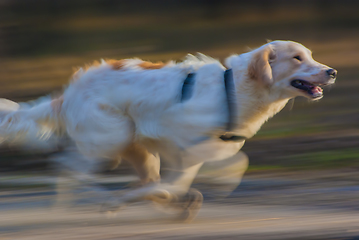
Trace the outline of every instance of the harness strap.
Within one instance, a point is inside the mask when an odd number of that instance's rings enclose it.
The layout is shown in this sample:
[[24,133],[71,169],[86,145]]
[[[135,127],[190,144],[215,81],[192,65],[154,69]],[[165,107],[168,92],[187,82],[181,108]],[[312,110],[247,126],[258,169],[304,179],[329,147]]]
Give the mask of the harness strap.
[[182,91],[181,102],[183,102],[191,98],[193,92],[193,88],[195,77],[194,79],[195,74],[193,73],[189,73],[191,74],[188,74],[183,84]]
[[[224,72],[224,82],[225,86],[226,96],[228,111],[228,119],[226,129],[226,133],[218,137],[224,141],[233,141],[237,142],[242,141],[248,139],[244,136],[240,136],[229,134],[234,129],[235,125],[236,110],[236,96],[235,87],[233,79],[233,73],[232,69],[229,69]],[[182,91],[181,102],[185,101],[191,98],[193,91],[193,87],[195,83],[195,74],[190,72],[187,76],[183,84]]]
[[236,107],[236,99],[235,88],[233,78],[233,73],[232,69],[229,69],[224,72],[224,80],[226,95],[228,111],[228,120],[226,128],[226,131],[230,132],[234,129],[235,125]]

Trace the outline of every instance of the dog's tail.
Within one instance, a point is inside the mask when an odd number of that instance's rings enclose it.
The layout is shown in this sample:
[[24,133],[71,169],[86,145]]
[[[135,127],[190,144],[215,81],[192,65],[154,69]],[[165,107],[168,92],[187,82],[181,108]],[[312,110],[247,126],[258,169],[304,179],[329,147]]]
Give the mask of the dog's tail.
[[35,137],[39,139],[47,139],[55,133],[59,135],[62,131],[61,108],[63,100],[62,97],[54,99],[47,97],[34,102],[33,104],[27,104],[21,105],[6,99],[0,99],[0,141],[13,142],[13,141],[18,142],[26,139]]

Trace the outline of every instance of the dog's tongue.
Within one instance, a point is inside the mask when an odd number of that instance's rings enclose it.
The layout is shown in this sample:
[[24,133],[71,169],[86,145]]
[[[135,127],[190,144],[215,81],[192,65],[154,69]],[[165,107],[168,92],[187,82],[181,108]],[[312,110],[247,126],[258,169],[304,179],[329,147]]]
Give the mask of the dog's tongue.
[[311,92],[314,93],[322,93],[322,89],[320,87],[316,86],[312,86],[311,88]]

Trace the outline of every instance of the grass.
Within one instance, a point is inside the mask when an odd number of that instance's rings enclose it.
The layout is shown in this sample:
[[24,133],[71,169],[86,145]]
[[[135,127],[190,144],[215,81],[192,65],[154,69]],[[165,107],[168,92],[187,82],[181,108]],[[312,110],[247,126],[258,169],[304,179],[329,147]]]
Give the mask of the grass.
[[288,167],[283,166],[279,165],[249,165],[247,172],[251,173],[256,172],[268,171],[279,170],[288,170]]
[[355,148],[347,148],[347,149],[320,151],[309,152],[301,154],[297,154],[288,156],[283,156],[287,161],[281,164],[265,165],[249,165],[248,171],[251,172],[262,171],[285,170],[312,170],[335,169],[349,167],[359,167],[359,149]]
[[306,153],[293,156],[292,157],[295,163],[296,161],[295,167],[303,168],[331,168],[351,166],[359,166],[359,148],[348,148],[350,149],[332,150]]

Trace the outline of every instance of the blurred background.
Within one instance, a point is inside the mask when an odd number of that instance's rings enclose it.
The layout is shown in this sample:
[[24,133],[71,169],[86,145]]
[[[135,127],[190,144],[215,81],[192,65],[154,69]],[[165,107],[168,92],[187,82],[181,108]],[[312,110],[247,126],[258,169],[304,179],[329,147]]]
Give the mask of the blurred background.
[[[242,53],[266,43],[267,40],[291,40],[299,42],[311,49],[316,60],[337,69],[339,73],[336,85],[329,89],[325,89],[325,97],[317,102],[310,102],[304,99],[297,99],[289,104],[282,112],[269,121],[255,137],[247,142],[243,149],[250,156],[250,170],[313,167],[357,167],[359,163],[359,105],[359,2],[354,0],[305,0],[301,1],[283,0],[254,0],[250,1],[230,0],[131,0],[0,0],[0,96],[16,101],[27,101],[62,89],[68,82],[74,68],[104,58],[113,58],[117,59],[137,57],[152,61],[180,60],[188,53],[201,52],[221,60],[233,53]],[[13,161],[9,163],[4,156],[0,156],[0,167],[9,164],[18,164]]]
[[[351,0],[206,0],[0,0],[0,97],[18,101],[28,101],[50,93],[61,91],[68,81],[75,68],[102,58],[113,58],[117,59],[137,57],[151,61],[181,60],[186,54],[200,52],[221,60],[233,53],[242,53],[264,44],[268,40],[291,40],[299,42],[312,50],[314,59],[338,70],[337,84],[324,90],[324,98],[316,102],[298,98],[288,104],[285,109],[264,125],[258,134],[247,142],[242,150],[249,156],[248,177],[270,173],[283,176],[323,176],[317,172],[324,170],[331,173],[324,179],[332,179],[334,175],[346,180],[350,179],[350,186],[358,186],[359,146],[359,1]],[[17,174],[17,178],[53,174],[51,158],[61,151],[61,146],[44,151],[30,152],[12,145],[1,146],[0,161],[0,189],[13,189],[8,180]],[[258,180],[262,190],[269,186]],[[246,181],[243,191],[253,186]],[[127,171],[126,165],[115,173]],[[259,200],[248,197],[250,202]],[[44,186],[41,182],[33,187]]]

